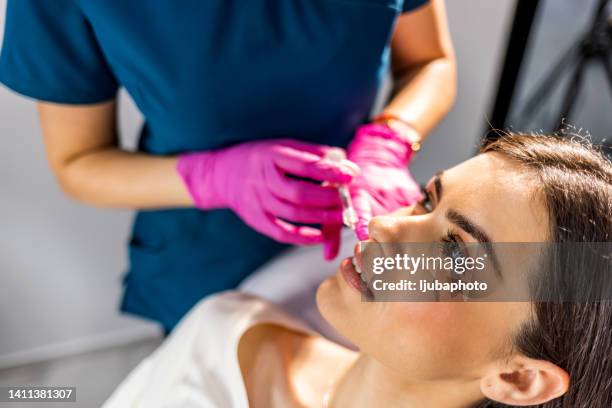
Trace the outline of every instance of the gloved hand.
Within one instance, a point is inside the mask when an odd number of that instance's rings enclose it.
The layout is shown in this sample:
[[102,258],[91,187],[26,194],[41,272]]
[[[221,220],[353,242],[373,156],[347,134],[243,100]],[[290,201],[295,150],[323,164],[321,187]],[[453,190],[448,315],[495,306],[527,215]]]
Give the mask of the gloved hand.
[[[312,227],[295,225],[289,222],[309,224],[324,224],[341,222],[341,207],[337,189],[332,186],[320,185],[324,183],[346,183],[352,180],[357,171],[356,167],[346,160],[336,164],[324,157],[331,147],[311,144],[285,139],[250,142],[216,151],[183,154],[178,159],[177,170],[185,184],[196,206],[201,209],[231,208],[249,227],[282,243],[309,245],[325,241],[322,231]],[[294,176],[310,179],[316,182],[298,180],[286,176]]]
[[381,124],[368,124],[360,127],[348,148],[348,159],[356,163],[360,169],[360,173],[349,186],[355,210],[357,214],[356,234],[359,240],[368,240],[368,223],[373,216],[384,214],[405,206],[409,206],[423,197],[418,185],[412,177],[407,168],[413,154],[411,143],[388,126]]

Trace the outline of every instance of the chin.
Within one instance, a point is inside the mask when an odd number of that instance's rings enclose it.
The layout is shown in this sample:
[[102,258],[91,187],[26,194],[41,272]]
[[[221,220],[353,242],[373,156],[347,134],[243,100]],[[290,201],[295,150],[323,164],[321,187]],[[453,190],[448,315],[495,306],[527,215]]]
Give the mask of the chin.
[[334,297],[337,297],[339,293],[338,283],[335,276],[330,276],[321,283],[318,287],[316,293],[316,304],[319,311],[325,319],[329,321],[327,317],[327,311],[332,308],[333,308],[332,304],[334,303]]
[[343,300],[337,276],[333,275],[324,280],[319,286],[316,293],[316,302],[318,310],[326,321],[335,328],[338,329],[337,325],[338,319],[346,318],[343,305],[342,304]]
[[355,333],[353,332],[355,328],[355,324],[352,312],[356,309],[348,304],[341,286],[344,282],[339,282],[340,277],[335,275],[328,278],[319,285],[316,294],[316,302],[318,310],[326,321],[337,331],[352,342],[354,342]]

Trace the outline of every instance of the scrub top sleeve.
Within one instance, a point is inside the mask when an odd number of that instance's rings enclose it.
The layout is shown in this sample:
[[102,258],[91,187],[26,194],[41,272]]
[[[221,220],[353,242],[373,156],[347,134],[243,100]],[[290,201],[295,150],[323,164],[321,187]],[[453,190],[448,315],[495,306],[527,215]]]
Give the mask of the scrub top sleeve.
[[114,98],[117,92],[118,84],[103,55],[90,25],[74,0],[8,0],[7,4],[5,29],[2,50],[0,56],[0,82],[17,92],[35,99],[64,104],[87,104],[105,101]]
[[428,0],[404,0],[402,7],[402,12],[404,13],[412,11],[424,5],[430,1]]

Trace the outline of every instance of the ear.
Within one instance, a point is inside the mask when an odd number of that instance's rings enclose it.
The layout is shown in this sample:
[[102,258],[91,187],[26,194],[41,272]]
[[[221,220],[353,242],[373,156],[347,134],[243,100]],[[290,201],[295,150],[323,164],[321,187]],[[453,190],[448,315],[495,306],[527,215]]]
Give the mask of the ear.
[[502,367],[493,368],[481,380],[480,384],[481,392],[489,399],[509,405],[518,406],[527,406],[541,404],[559,397],[566,393],[569,385],[569,376],[567,372],[553,363],[547,361],[532,359],[522,356],[515,356]]

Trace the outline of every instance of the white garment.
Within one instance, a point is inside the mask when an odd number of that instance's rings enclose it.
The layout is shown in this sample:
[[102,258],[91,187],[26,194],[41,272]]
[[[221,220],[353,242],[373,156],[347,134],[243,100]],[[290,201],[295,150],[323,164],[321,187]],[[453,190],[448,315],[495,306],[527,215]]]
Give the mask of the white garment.
[[108,408],[155,407],[208,408],[248,408],[248,399],[237,356],[239,342],[243,334],[250,328],[261,323],[274,323],[293,330],[308,333],[313,333],[309,328],[271,303],[248,294],[237,292],[226,292],[210,296],[201,301],[187,314],[168,338],[153,354],[140,363],[119,386],[103,407]]

